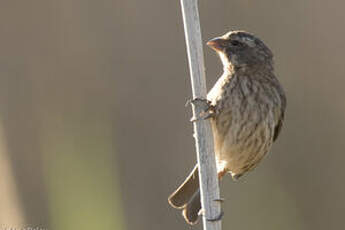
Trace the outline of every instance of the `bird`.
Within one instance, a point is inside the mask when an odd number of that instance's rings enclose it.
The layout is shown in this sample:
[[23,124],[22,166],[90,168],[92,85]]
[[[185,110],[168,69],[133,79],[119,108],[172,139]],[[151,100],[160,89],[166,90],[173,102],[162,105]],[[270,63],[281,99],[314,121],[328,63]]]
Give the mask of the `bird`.
[[[209,92],[206,99],[199,98],[193,99],[203,101],[208,105],[204,115],[198,118],[210,119],[212,130],[218,178],[222,179],[224,175],[229,173],[234,180],[238,180],[243,174],[254,169],[270,150],[281,131],[287,102],[284,90],[274,72],[273,53],[263,41],[251,33],[240,30],[234,30],[208,41],[207,45],[217,53],[223,65],[223,73]],[[198,165],[196,165],[184,182],[169,196],[168,201],[173,208],[182,209],[182,214],[188,224],[192,225],[197,223],[201,208],[199,185]]]

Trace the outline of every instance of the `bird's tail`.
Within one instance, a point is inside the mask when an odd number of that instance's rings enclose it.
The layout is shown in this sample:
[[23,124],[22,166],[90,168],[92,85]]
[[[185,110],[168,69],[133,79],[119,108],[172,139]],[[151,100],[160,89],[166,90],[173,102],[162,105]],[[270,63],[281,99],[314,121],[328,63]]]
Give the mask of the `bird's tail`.
[[182,213],[187,223],[192,224],[192,225],[197,223],[199,215],[198,214],[201,208],[200,198],[199,183],[198,165],[196,165],[190,174],[177,190],[170,195],[168,199],[169,202],[172,207],[183,210]]

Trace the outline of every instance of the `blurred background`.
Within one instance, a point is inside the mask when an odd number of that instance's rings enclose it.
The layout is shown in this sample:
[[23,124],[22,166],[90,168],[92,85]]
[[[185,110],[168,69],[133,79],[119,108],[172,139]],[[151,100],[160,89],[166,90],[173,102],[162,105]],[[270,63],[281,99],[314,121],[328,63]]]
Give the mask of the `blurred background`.
[[[191,92],[181,13],[179,1],[137,0],[73,0],[2,1],[0,12],[0,150],[0,229],[12,227],[39,227],[43,229],[71,230],[78,229],[155,230],[191,229],[185,224],[180,212],[168,206],[167,197],[184,179],[196,162],[190,109],[183,107]],[[245,29],[261,37],[275,53],[276,72],[287,93],[288,103],[285,126],[270,155],[255,170],[235,183],[228,177],[222,181],[221,194],[225,199],[223,229],[282,229],[344,229],[345,193],[344,173],[345,149],[345,106],[344,102],[345,68],[344,62],[345,18],[343,11],[345,3],[341,1],[306,0],[274,1],[225,0],[213,1],[199,0],[199,7],[204,42],[231,29]],[[208,89],[222,72],[221,64],[213,50],[204,47]],[[192,229],[203,229],[200,223]]]

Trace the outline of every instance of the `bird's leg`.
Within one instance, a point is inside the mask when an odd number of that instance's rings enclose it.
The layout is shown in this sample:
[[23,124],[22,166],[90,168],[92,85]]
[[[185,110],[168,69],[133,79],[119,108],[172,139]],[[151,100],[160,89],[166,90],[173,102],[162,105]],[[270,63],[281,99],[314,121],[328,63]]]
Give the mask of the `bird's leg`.
[[206,99],[202,98],[194,98],[196,99],[188,100],[186,104],[186,105],[189,103],[194,105],[197,109],[195,110],[200,111],[195,117],[194,115],[191,119],[191,122],[194,122],[200,120],[205,120],[210,118],[214,116],[215,114],[215,109],[213,105],[211,105],[211,102]]

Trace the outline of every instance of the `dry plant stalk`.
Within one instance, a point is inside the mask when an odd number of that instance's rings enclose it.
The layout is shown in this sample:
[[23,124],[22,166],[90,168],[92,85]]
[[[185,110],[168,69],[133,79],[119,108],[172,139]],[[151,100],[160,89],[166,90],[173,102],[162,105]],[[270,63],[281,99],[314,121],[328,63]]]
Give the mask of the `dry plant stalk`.
[[[196,147],[199,169],[199,176],[203,222],[204,230],[221,230],[221,221],[207,221],[218,216],[221,212],[220,202],[215,201],[219,199],[219,188],[216,165],[213,143],[213,139],[211,127],[209,121],[205,120],[199,120],[194,123],[194,135],[196,143]],[[181,3],[186,41],[192,87],[193,98],[206,98],[207,93],[204,66],[204,58],[203,53],[197,0],[181,0]],[[193,104],[192,107],[193,113],[193,117],[195,117],[202,112],[203,108],[197,104]]]

